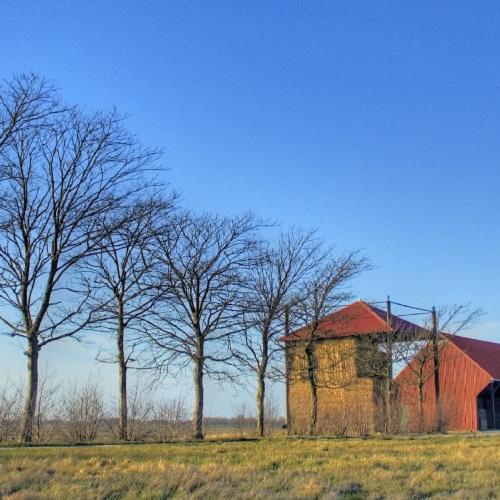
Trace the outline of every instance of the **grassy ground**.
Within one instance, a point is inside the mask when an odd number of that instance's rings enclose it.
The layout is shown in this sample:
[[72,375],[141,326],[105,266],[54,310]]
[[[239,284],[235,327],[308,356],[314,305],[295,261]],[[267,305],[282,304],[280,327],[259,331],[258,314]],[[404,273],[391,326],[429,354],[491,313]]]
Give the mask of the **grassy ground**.
[[66,447],[0,448],[0,498],[21,499],[53,498],[58,499],[103,498],[267,498],[429,498],[497,498],[500,494],[500,434],[382,439],[289,439],[279,438],[256,441],[218,441],[195,443]]

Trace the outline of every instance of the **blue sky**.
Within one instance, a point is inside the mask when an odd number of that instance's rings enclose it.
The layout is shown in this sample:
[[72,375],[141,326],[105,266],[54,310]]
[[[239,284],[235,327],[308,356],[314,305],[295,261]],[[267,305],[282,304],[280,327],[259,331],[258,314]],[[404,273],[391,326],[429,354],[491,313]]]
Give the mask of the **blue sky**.
[[[287,225],[313,226],[340,250],[362,248],[378,267],[353,283],[356,296],[381,300],[388,294],[396,300],[424,306],[470,301],[488,312],[470,335],[500,341],[500,243],[498,195],[500,184],[500,4],[496,2],[331,1],[201,2],[112,2],[5,1],[0,18],[1,77],[9,77],[13,72],[33,70],[56,81],[66,99],[90,109],[115,107],[130,115],[128,125],[146,143],[164,148],[163,164],[169,169],[165,180],[182,193],[185,206],[233,214],[249,209]],[[113,369],[93,363],[94,351],[72,344],[52,347],[41,355],[65,378],[83,376],[92,368],[113,387]],[[18,374],[22,352],[5,339],[0,339],[0,373]],[[212,414],[230,414],[236,402],[212,388]]]

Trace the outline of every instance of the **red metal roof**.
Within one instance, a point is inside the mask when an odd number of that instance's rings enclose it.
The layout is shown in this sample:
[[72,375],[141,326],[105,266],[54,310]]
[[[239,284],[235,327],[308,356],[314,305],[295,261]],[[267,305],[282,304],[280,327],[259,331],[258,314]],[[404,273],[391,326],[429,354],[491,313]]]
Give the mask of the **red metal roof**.
[[[379,333],[384,333],[388,331],[388,326],[386,322],[386,311],[360,300],[331,313],[324,317],[320,322],[316,336],[316,338],[329,338],[353,336],[365,335]],[[392,315],[392,325],[393,329],[409,330],[422,329],[416,325],[394,315]],[[294,332],[281,338],[282,341],[305,340],[308,336],[308,332],[307,328],[302,328]]]
[[493,379],[500,380],[500,344],[492,342],[469,338],[455,335],[456,336],[451,337],[451,342],[464,352],[470,358],[492,377]]

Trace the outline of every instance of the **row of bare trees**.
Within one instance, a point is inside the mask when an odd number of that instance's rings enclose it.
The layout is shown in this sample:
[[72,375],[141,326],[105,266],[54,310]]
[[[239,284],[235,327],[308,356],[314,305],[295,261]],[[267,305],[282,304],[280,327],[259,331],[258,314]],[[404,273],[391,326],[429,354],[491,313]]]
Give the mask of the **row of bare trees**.
[[146,147],[125,128],[123,117],[115,111],[88,113],[65,103],[52,85],[38,75],[16,75],[0,87],[0,320],[3,334],[23,341],[26,347],[28,378],[19,438],[24,443],[32,440],[40,393],[39,374],[40,352],[50,343],[94,333],[114,335],[116,349],[108,355],[100,355],[101,361],[116,363],[118,369],[119,438],[130,439],[127,375],[129,369],[153,370],[163,375],[174,375],[178,370],[191,369],[194,383],[193,436],[203,438],[204,388],[205,377],[236,381],[245,373],[253,373],[256,381],[256,409],[259,435],[264,435],[266,382],[279,374],[282,352],[278,339],[286,323],[313,325],[348,295],[347,284],[355,276],[369,267],[366,259],[353,252],[338,256],[320,241],[314,231],[287,230],[269,242],[262,236],[274,226],[250,214],[233,217],[188,212],[178,207],[178,197],[158,181],[160,151]]
[[[40,354],[45,345],[66,339],[79,339],[90,333],[113,337],[115,347],[111,352],[98,355],[101,361],[116,364],[118,373],[119,439],[131,439],[134,433],[128,422],[132,406],[127,385],[129,370],[146,370],[158,376],[174,376],[180,371],[191,370],[194,384],[193,436],[203,439],[204,389],[206,378],[245,383],[249,374],[255,381],[257,433],[265,435],[266,383],[283,377],[283,347],[279,340],[283,332],[298,328],[305,329],[306,378],[312,395],[310,433],[317,433],[319,380],[316,347],[321,318],[350,298],[349,282],[371,267],[369,261],[356,251],[340,254],[324,244],[314,231],[298,229],[275,231],[275,226],[249,213],[233,217],[197,213],[180,209],[178,196],[159,181],[164,172],[158,167],[161,151],[146,147],[125,128],[123,117],[115,111],[88,114],[64,102],[54,87],[44,79],[32,74],[15,76],[0,86],[0,333],[21,340],[26,348],[28,376],[19,440],[31,442],[43,399],[39,372]],[[394,391],[392,365],[419,355],[411,369],[426,365],[420,358],[433,355],[438,397],[439,383],[439,345],[436,322],[421,331],[433,332],[433,337],[406,336],[399,328],[367,347],[366,373],[386,382],[386,423],[391,428],[391,402]],[[478,314],[461,306],[440,316],[440,328],[462,317],[461,330]],[[435,343],[422,351],[422,344],[431,339]],[[381,351],[388,361],[379,363]]]

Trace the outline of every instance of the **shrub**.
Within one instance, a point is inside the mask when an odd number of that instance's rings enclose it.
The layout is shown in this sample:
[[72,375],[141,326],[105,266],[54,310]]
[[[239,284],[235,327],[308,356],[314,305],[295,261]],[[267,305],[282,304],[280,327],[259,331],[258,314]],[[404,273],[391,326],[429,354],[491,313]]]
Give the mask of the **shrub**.
[[154,410],[154,431],[155,439],[159,441],[169,441],[180,436],[181,432],[186,427],[185,423],[187,419],[187,411],[185,405],[184,400],[179,398],[169,399],[159,403]]
[[16,439],[16,434],[22,411],[23,392],[23,388],[22,384],[15,384],[8,376],[1,387],[0,385],[0,441],[12,441]]
[[104,399],[98,384],[94,381],[90,380],[82,386],[75,385],[66,391],[61,400],[61,406],[63,422],[61,424],[62,434],[71,441],[76,442],[87,442],[95,439],[104,418]]

